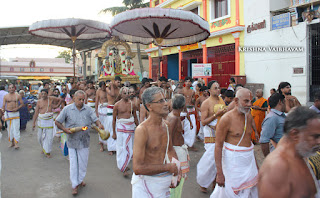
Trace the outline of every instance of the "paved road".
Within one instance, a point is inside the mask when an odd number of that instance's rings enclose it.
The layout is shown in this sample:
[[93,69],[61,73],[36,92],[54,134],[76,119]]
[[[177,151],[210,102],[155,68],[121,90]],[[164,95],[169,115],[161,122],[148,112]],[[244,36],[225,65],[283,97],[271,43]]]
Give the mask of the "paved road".
[[[69,178],[69,164],[67,158],[62,155],[59,146],[59,139],[55,138],[53,144],[52,159],[47,159],[41,153],[41,149],[37,141],[37,132],[30,129],[32,124],[30,121],[26,131],[21,133],[20,150],[15,150],[12,148],[8,148],[7,132],[3,130],[3,136],[0,142],[0,148],[2,156],[2,176],[1,181],[2,198],[72,198],[71,191],[71,184]],[[96,133],[91,132],[90,153],[87,174],[85,180],[87,186],[81,189],[76,197],[83,198],[131,198],[131,189],[130,178],[124,178],[121,172],[117,169],[115,156],[110,156],[105,152],[99,152],[98,137]],[[200,193],[196,178],[196,166],[204,151],[203,144],[197,141],[196,146],[200,150],[197,152],[190,152],[191,162],[191,169],[188,180],[185,183],[182,198],[210,198],[210,193],[206,194]],[[132,163],[128,166],[132,169]],[[256,149],[260,156],[261,152]],[[260,159],[257,163],[261,163]]]

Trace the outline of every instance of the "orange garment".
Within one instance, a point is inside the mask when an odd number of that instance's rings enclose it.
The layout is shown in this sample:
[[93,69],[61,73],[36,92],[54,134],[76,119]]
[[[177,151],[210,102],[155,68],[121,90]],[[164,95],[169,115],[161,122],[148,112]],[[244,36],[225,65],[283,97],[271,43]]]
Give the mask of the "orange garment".
[[[260,136],[262,128],[262,123],[265,117],[265,111],[252,109],[251,112],[252,115],[255,122],[255,123],[257,130],[259,138],[260,138]],[[261,97],[260,99],[256,100],[253,104],[253,106],[257,106],[261,108],[262,108],[263,104],[267,101],[265,98]],[[253,131],[251,136],[252,140],[256,140],[255,136],[255,132]]]

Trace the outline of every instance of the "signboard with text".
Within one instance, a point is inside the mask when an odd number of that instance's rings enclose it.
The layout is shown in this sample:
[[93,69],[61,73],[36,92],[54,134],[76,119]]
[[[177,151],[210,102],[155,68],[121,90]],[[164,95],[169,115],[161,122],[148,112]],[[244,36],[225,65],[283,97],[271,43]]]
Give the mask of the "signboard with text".
[[288,27],[292,26],[291,25],[291,18],[290,13],[286,13],[278,15],[272,17],[272,30],[280,29]]
[[210,63],[209,64],[197,63],[193,63],[192,66],[192,77],[195,78],[195,77],[202,78],[207,78],[212,76],[212,67]]

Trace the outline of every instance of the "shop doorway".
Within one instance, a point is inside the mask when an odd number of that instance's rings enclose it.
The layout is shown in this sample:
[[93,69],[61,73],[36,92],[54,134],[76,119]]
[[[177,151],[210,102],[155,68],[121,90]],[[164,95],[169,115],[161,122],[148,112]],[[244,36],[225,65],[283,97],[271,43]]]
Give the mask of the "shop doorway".
[[178,54],[174,54],[172,55],[168,55],[167,58],[167,69],[168,79],[177,80],[175,81],[179,80],[179,56]]
[[192,77],[192,64],[194,63],[198,63],[197,60],[198,59],[191,59],[189,60],[188,61],[188,76]]

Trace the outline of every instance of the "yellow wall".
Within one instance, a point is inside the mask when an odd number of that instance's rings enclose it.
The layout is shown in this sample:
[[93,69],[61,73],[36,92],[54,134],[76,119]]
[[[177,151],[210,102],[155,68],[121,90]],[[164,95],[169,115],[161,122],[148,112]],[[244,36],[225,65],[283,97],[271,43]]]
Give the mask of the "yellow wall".
[[[236,26],[236,0],[230,0],[230,17],[222,20],[211,22],[210,19],[210,9],[211,5],[210,0],[207,0],[207,19],[210,25],[210,31],[215,32]],[[206,40],[206,46],[209,47],[224,45],[228,44],[235,43],[234,38],[230,32],[229,34],[227,34],[215,37],[212,37]],[[202,0],[178,0],[165,7],[168,8],[177,8],[182,7],[194,1],[202,2]],[[167,55],[174,54],[178,53],[178,47],[169,47],[171,48],[166,48],[162,50],[163,55]],[[239,9],[240,21],[240,25],[244,25],[243,4],[243,0],[239,0]],[[245,75],[244,53],[240,53],[240,75]],[[240,32],[240,46],[244,46],[244,32]],[[204,18],[203,13],[203,4],[200,4],[200,11],[199,15]],[[158,57],[158,50],[151,52],[151,57]],[[220,38],[222,38],[222,42],[220,44]],[[152,3],[154,7],[154,0]],[[151,47],[155,47],[154,45]],[[234,49],[237,50],[239,49]]]

